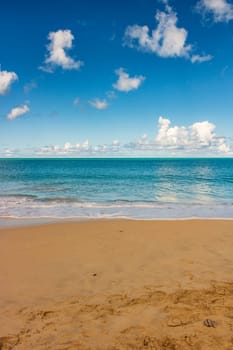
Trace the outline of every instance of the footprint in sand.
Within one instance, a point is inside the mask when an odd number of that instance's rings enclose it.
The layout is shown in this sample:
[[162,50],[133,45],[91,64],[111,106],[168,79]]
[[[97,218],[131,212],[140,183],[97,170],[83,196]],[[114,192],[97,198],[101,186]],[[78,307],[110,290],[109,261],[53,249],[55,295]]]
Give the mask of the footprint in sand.
[[11,349],[19,343],[19,337],[17,336],[11,335],[13,336],[10,336],[0,337],[0,350],[9,350]]

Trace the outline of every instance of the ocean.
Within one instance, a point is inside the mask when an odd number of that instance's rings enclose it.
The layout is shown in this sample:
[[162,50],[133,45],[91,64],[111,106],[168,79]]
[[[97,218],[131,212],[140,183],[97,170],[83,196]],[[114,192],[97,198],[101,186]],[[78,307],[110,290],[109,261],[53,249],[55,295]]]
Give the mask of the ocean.
[[107,218],[161,219],[202,218],[233,218],[233,159],[0,159],[0,226],[11,220],[22,219],[26,220],[30,219],[39,220],[48,219],[55,220],[62,219],[66,220],[71,219],[75,220]]

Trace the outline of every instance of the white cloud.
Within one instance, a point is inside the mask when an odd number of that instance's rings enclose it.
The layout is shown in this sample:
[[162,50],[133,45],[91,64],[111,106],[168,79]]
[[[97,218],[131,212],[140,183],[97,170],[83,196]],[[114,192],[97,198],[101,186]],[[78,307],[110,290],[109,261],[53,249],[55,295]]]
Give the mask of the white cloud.
[[207,121],[197,122],[189,126],[171,126],[171,120],[159,116],[158,123],[158,129],[154,139],[150,141],[145,133],[141,138],[136,141],[132,142],[124,146],[133,151],[150,153],[152,156],[158,154],[177,156],[194,155],[202,156],[217,155],[221,154],[227,156],[233,156],[233,149],[227,143],[225,137],[218,137],[215,133],[216,126],[214,124]]
[[67,141],[63,146],[55,145],[51,145],[42,147],[34,152],[39,156],[66,156],[70,157],[77,156],[84,156],[84,157],[88,156],[99,155],[104,154],[104,155],[108,154],[111,155],[112,153],[117,154],[121,151],[121,145],[119,140],[114,140],[111,144],[107,144],[91,145],[88,139],[81,143],[73,144]]
[[4,71],[0,71],[0,95],[3,95],[7,93],[10,88],[10,87],[14,81],[18,80],[18,77],[16,73],[12,72]]
[[212,144],[215,139],[216,135],[215,135],[214,131],[216,127],[215,125],[207,121],[202,121],[204,122],[197,122],[193,124],[189,127],[189,143],[193,144],[198,147],[201,146],[208,146]]
[[202,55],[204,56],[198,55],[193,55],[191,58],[191,62],[194,63],[201,63],[209,61],[213,59],[213,56],[211,55]]
[[117,81],[113,86],[116,90],[127,92],[131,91],[132,90],[138,89],[139,87],[145,79],[145,77],[141,75],[139,76],[130,77],[128,73],[127,74],[123,68],[119,68],[119,69],[114,72],[119,76],[117,77],[119,77]]
[[50,42],[47,47],[48,51],[48,54],[45,60],[46,67],[39,67],[41,69],[48,72],[52,72],[54,67],[58,66],[65,70],[79,69],[84,62],[76,61],[71,57],[67,54],[67,50],[71,49],[73,44],[74,37],[70,30],[66,30],[59,30],[55,32],[49,32],[48,38]]
[[188,134],[187,130],[184,126],[179,127],[179,126],[170,127],[170,120],[166,119],[162,117],[159,117],[158,124],[159,128],[158,129],[158,133],[155,139],[157,145],[164,147],[179,147],[187,144]]
[[82,143],[81,147],[83,150],[88,151],[90,147],[89,140],[86,140]]
[[231,150],[230,146],[225,143],[225,139],[223,138],[219,139],[219,141],[218,150],[222,153],[230,153],[231,151]]
[[10,149],[5,149],[3,155],[5,157],[12,157],[14,155],[14,151],[13,151]]
[[93,107],[99,110],[103,110],[107,108],[108,106],[108,101],[107,103],[106,99],[101,100],[97,98],[94,99],[89,101],[89,104]]
[[213,16],[213,20],[216,22],[227,22],[233,19],[233,5],[226,0],[200,0],[197,4],[197,10],[204,16],[211,14]]
[[7,115],[7,119],[9,120],[13,120],[29,112],[30,111],[29,107],[25,104],[26,105],[18,106],[12,109],[10,113]]
[[113,141],[112,144],[108,145],[100,145],[92,146],[87,138],[84,142],[80,143],[73,144],[69,142],[67,142],[62,146],[57,145],[53,145],[45,146],[36,151],[36,154],[42,156],[64,156],[62,155],[72,156],[76,154],[79,155],[92,155],[98,153],[103,153],[112,151],[115,152],[119,150],[120,144],[118,140]]
[[68,150],[72,149],[72,144],[70,142],[66,142],[64,145],[64,151],[70,151]]
[[196,152],[226,153],[232,152],[230,146],[226,144],[226,139],[223,137],[218,137],[215,133],[216,126],[208,121],[196,122],[189,126],[171,126],[171,121],[168,119],[159,116],[158,123],[158,131],[153,141],[148,141],[147,135],[145,135],[135,143],[133,145],[137,147],[145,149],[164,150],[179,150],[191,153]]
[[146,51],[155,53],[159,56],[164,57],[188,57],[189,53],[191,50],[191,45],[186,45],[186,41],[188,34],[186,29],[177,27],[178,18],[176,13],[172,10],[170,6],[166,6],[166,12],[161,11],[157,11],[155,18],[158,23],[157,29],[152,30],[151,36],[149,27],[145,25],[144,26],[134,25],[127,27],[125,33],[125,43],[132,47],[136,47]]
[[63,145],[65,146],[47,146],[49,151],[52,152],[54,151],[55,152],[58,154],[64,154],[71,153],[79,151],[89,151],[90,149],[91,148],[88,140],[86,140],[82,143],[73,144],[69,142],[67,142]]
[[113,146],[119,146],[120,144],[119,140],[114,140],[112,143]]
[[138,25],[127,26],[124,37],[124,44],[130,47],[133,47],[148,52],[154,53],[163,58],[172,57],[183,57],[192,61],[193,62],[204,62],[211,59],[213,57],[209,55],[202,56],[198,55],[191,56],[193,49],[192,45],[187,43],[188,31],[184,28],[177,26],[178,20],[177,13],[168,5],[168,1],[163,0],[165,7],[165,11],[157,11],[155,17],[157,24],[156,28],[150,32],[150,28],[146,25],[142,26]]

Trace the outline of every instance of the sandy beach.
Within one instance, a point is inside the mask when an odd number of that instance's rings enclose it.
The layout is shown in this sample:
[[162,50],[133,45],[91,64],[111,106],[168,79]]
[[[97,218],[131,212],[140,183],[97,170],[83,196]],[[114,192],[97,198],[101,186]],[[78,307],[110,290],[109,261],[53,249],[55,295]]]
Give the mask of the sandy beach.
[[165,350],[206,349],[233,349],[233,220],[143,221],[115,220],[117,221],[96,221],[73,223],[61,223],[6,229],[0,229],[0,254],[1,258],[0,271],[0,350],[14,349],[21,350],[43,350],[136,349],[161,349]]

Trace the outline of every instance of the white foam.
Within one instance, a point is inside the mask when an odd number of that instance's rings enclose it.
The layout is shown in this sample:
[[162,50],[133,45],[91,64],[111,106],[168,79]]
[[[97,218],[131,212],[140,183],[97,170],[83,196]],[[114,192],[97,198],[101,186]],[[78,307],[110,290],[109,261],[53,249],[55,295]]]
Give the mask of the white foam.
[[104,203],[89,202],[49,201],[50,202],[40,201],[26,197],[2,197],[0,204],[0,227],[12,220],[56,220],[81,220],[104,219],[116,219],[120,218],[129,219],[157,220],[164,219],[186,219],[195,218],[212,219],[214,218],[233,219],[233,204],[229,203],[188,204],[175,203],[139,202],[129,202],[125,201]]

